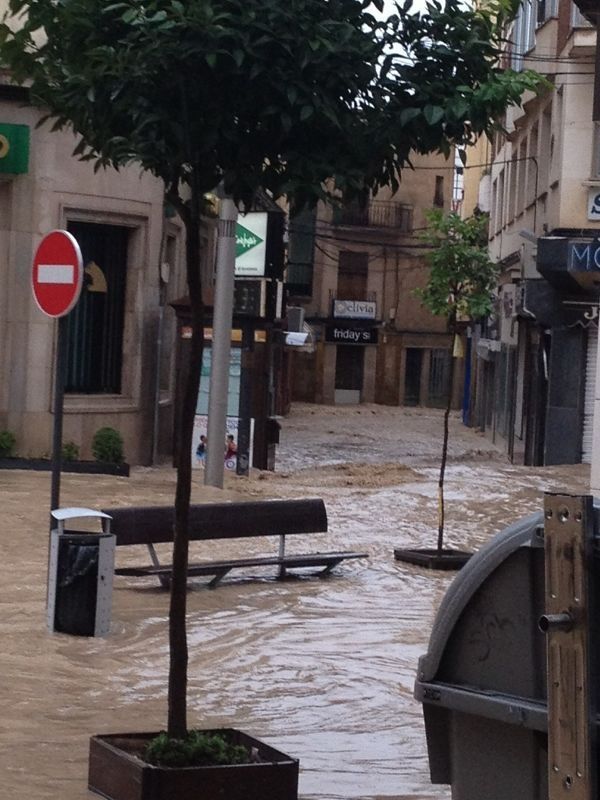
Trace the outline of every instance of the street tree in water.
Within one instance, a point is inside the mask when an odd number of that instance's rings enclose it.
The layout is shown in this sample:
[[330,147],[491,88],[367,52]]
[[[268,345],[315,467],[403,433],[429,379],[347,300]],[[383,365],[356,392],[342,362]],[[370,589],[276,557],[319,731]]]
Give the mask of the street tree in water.
[[180,737],[186,730],[187,645],[185,623],[191,465],[189,456],[202,353],[204,314],[200,276],[200,220],[204,195],[222,183],[225,193],[247,208],[259,187],[275,197],[285,195],[294,209],[340,193],[350,199],[386,185],[396,188],[412,151],[450,153],[453,144],[466,145],[482,132],[489,132],[508,105],[518,103],[523,90],[536,87],[536,76],[497,68],[502,25],[518,5],[518,0],[495,0],[483,10],[469,10],[458,0],[431,4],[425,13],[411,13],[411,0],[399,4],[387,19],[381,19],[383,0],[114,0],[9,0],[9,14],[0,30],[0,60],[28,90],[32,102],[46,109],[55,129],[70,128],[81,138],[75,154],[102,169],[135,163],[164,181],[166,200],[176,208],[185,227],[187,273],[193,332],[182,410],[175,509],[175,531],[170,611],[169,734]]
[[438,486],[439,498],[439,509],[437,555],[441,557],[443,549],[445,518],[444,481],[447,458],[449,433],[449,418],[451,409],[456,359],[454,350],[457,340],[459,325],[485,318],[493,309],[493,296],[499,266],[489,258],[487,243],[488,216],[483,213],[463,220],[457,213],[446,214],[437,208],[427,213],[428,227],[421,237],[432,248],[425,256],[430,270],[425,288],[416,291],[424,306],[435,315],[446,318],[448,330],[452,336],[453,350],[450,355],[450,367],[448,377],[447,400],[444,418],[442,453]]

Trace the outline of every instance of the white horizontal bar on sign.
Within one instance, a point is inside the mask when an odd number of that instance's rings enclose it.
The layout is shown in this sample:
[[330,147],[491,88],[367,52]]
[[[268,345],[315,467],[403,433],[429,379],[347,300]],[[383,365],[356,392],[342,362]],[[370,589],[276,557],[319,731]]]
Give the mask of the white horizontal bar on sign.
[[70,264],[63,265],[55,264],[48,265],[40,264],[38,270],[37,282],[41,284],[74,284],[74,267]]

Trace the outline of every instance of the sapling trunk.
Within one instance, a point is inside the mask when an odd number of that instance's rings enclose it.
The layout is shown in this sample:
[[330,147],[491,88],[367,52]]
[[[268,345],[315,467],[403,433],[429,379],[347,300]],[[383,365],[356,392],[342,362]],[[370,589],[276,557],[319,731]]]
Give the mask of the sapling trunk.
[[448,394],[444,417],[442,454],[438,486],[438,528],[437,551],[438,557],[442,554],[444,538],[445,512],[444,497],[444,482],[448,448],[449,432],[449,419],[451,410],[455,367],[455,356],[451,353],[448,383]]

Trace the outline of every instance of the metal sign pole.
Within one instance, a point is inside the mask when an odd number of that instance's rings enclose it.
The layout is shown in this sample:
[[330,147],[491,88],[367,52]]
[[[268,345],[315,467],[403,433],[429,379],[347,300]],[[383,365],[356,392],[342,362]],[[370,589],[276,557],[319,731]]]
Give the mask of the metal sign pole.
[[58,509],[60,504],[60,483],[62,459],[62,440],[63,418],[64,392],[67,358],[67,324],[68,316],[59,317],[58,324],[55,377],[54,394],[54,406],[51,477],[51,498],[50,511]]
[[237,208],[231,198],[221,199],[218,229],[216,276],[213,318],[213,333],[207,433],[207,446],[204,479],[205,484],[223,489],[224,481],[224,446],[226,435],[227,409],[234,283]]

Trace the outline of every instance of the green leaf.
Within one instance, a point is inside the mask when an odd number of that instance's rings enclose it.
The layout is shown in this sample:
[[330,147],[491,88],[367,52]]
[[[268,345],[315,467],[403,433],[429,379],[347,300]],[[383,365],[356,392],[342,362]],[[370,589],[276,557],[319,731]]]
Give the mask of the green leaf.
[[439,106],[426,105],[423,110],[423,115],[425,119],[430,126],[434,126],[444,118],[445,114],[444,109]]
[[137,20],[139,13],[137,9],[133,8],[128,8],[121,16],[121,18],[124,23],[129,24],[136,20]]
[[407,125],[408,123],[412,121],[421,114],[421,110],[418,108],[406,108],[401,111],[399,116],[400,124],[403,126]]

